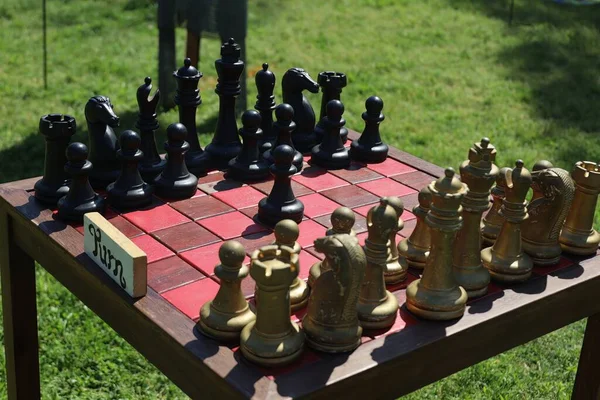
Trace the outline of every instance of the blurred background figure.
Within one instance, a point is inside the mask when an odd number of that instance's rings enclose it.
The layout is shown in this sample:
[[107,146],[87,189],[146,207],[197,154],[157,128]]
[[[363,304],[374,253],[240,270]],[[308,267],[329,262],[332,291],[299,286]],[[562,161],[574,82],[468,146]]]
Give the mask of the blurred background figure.
[[[158,0],[159,56],[159,89],[164,94],[161,98],[163,108],[169,109],[174,107],[174,96],[176,84],[171,74],[177,69],[177,61],[181,62],[175,53],[175,26],[185,24],[187,30],[186,51],[185,57],[190,57],[193,66],[199,66],[201,51],[201,41],[202,35],[217,35],[223,43],[232,36],[241,49],[241,59],[245,61],[247,66],[245,40],[247,32],[248,9],[246,0]],[[246,109],[246,78],[247,72],[245,71],[240,78],[241,94],[236,101],[236,109],[239,115]],[[208,57],[219,58],[218,54],[212,55]]]

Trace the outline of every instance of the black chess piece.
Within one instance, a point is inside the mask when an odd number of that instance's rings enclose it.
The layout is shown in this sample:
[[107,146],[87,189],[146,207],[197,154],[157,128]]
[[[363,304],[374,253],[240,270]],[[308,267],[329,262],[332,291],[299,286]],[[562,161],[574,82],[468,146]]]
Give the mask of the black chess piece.
[[137,91],[137,100],[139,111],[138,118],[135,126],[140,130],[141,142],[140,148],[144,156],[139,165],[139,169],[143,179],[148,182],[152,182],[160,173],[165,167],[167,161],[160,158],[157,147],[155,137],[155,131],[159,128],[159,124],[156,118],[156,110],[160,97],[160,92],[157,90],[151,98],[149,96],[152,89],[152,81],[150,77],[146,77],[144,84],[139,87]]
[[206,174],[207,168],[204,151],[200,145],[197,132],[196,121],[196,116],[197,108],[202,102],[198,87],[199,81],[203,76],[201,72],[191,65],[191,61],[188,57],[184,61],[184,66],[172,74],[177,79],[177,88],[175,98],[175,103],[178,107],[179,117],[179,122],[186,126],[187,134],[186,140],[190,146],[190,150],[185,154],[185,158],[188,169],[197,176]]
[[262,70],[258,71],[255,76],[255,81],[258,93],[257,96],[257,101],[254,108],[259,111],[262,119],[260,127],[264,135],[259,139],[260,152],[261,154],[270,149],[276,139],[276,132],[272,129],[273,121],[272,113],[276,105],[273,94],[276,78],[272,71],[268,70],[269,65],[265,62],[262,66]]
[[315,146],[312,151],[311,159],[311,163],[327,169],[340,169],[347,168],[350,164],[350,159],[349,154],[342,141],[340,133],[340,129],[345,125],[345,121],[342,117],[344,111],[344,107],[341,101],[337,100],[332,100],[327,104],[326,111],[326,115],[323,120],[325,131],[322,143]]
[[318,93],[319,85],[309,75],[304,69],[298,68],[291,68],[283,75],[282,82],[283,102],[291,105],[294,110],[294,121],[298,127],[292,136],[295,148],[302,153],[306,153],[311,151],[312,147],[317,144],[316,137],[314,132],[315,124],[315,116],[313,108],[305,96],[302,91],[307,90],[312,93]]
[[365,127],[359,139],[352,142],[350,150],[350,158],[356,161],[370,163],[380,163],[386,160],[388,152],[388,146],[382,142],[380,134],[379,125],[385,118],[382,112],[384,103],[378,96],[370,96],[365,103],[366,111],[362,113],[362,118],[365,122]]
[[272,151],[277,147],[284,144],[289,146],[294,150],[293,163],[298,172],[302,170],[303,164],[303,154],[296,150],[292,139],[292,135],[296,128],[296,124],[293,122],[294,114],[294,110],[290,104],[282,103],[277,106],[275,110],[276,121],[273,124],[273,131],[276,135],[276,139],[271,149],[263,153],[263,158],[270,164],[274,164],[274,158]]
[[114,113],[113,106],[109,98],[104,96],[94,96],[86,103],[85,110],[85,116],[87,124],[89,137],[89,160],[94,167],[89,173],[89,179],[92,187],[99,189],[103,189],[118,177],[120,170],[119,163],[117,159],[116,153],[119,148],[119,144],[113,129],[119,126],[119,117]]
[[[322,97],[320,110],[319,121],[315,127],[315,132],[317,143],[321,143],[325,132],[324,127],[323,119],[326,115],[326,106],[329,101],[334,100],[340,100],[342,89],[347,86],[347,78],[344,73],[331,71],[325,71],[319,73],[317,80],[322,92]],[[340,132],[343,144],[347,141],[348,131],[346,127],[341,127]]]
[[304,205],[300,200],[296,199],[291,186],[291,177],[298,171],[292,162],[294,157],[294,149],[287,145],[281,145],[276,147],[273,153],[274,159],[274,164],[270,167],[270,171],[274,178],[274,183],[271,191],[268,197],[264,198],[259,202],[258,219],[262,222],[270,226],[274,226],[280,221],[286,219],[291,219],[297,223],[301,223],[304,213]]
[[57,216],[62,219],[69,221],[82,222],[84,213],[95,212],[103,213],[105,208],[105,203],[104,198],[95,193],[89,181],[89,172],[93,169],[93,165],[88,159],[88,149],[86,145],[75,141],[68,146],[65,153],[67,161],[64,167],[65,171],[71,178],[68,194],[58,200],[58,209]]
[[163,197],[171,199],[181,199],[190,198],[196,193],[198,178],[188,171],[185,161],[185,154],[191,147],[185,140],[187,136],[187,131],[184,125],[180,123],[173,123],[167,127],[167,141],[164,146],[168,156],[166,165],[164,169],[156,178],[154,182],[156,194]]
[[140,136],[135,132],[130,130],[126,130],[121,133],[119,140],[121,148],[117,152],[117,156],[121,161],[121,172],[116,181],[108,185],[107,190],[107,199],[110,204],[120,209],[129,209],[142,207],[151,203],[153,191],[153,187],[143,181],[138,168],[138,163],[143,157],[142,151],[140,150],[141,140]]
[[231,38],[221,46],[221,59],[215,60],[215,66],[218,76],[218,83],[215,91],[219,96],[219,111],[216,129],[212,141],[206,148],[206,152],[209,159],[208,163],[211,169],[222,169],[227,168],[229,161],[237,156],[241,150],[242,146],[237,130],[235,107],[236,99],[241,93],[240,76],[244,69],[244,62],[240,60],[241,49],[234,39]]
[[240,129],[239,133],[243,140],[243,146],[241,151],[236,158],[230,160],[227,176],[242,182],[254,182],[265,179],[269,176],[269,164],[260,157],[258,142],[262,135],[262,131],[259,127],[261,122],[261,116],[258,111],[252,110],[246,110],[241,117],[243,127]]
[[68,182],[68,176],[65,171],[64,168],[67,161],[65,152],[71,137],[76,133],[76,120],[72,116],[57,114],[49,114],[41,117],[39,123],[39,132],[45,137],[45,152],[44,173],[42,179],[38,180],[34,185],[35,193],[35,198],[42,202],[52,205],[56,205],[57,201],[68,193],[69,189]]

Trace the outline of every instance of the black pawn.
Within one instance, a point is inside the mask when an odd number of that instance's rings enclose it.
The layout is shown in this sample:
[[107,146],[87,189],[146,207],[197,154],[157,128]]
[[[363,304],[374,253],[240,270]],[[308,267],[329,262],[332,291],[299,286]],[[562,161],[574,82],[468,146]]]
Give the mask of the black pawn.
[[276,81],[275,76],[268,68],[268,64],[264,63],[262,66],[262,70],[257,72],[255,76],[255,81],[257,89],[257,101],[254,108],[259,111],[262,119],[260,125],[263,135],[259,142],[260,148],[260,152],[263,153],[271,148],[276,138],[276,132],[272,129],[273,121],[272,113],[276,105],[273,93]]
[[140,162],[139,169],[143,179],[149,182],[153,181],[156,177],[164,168],[167,161],[160,158],[158,151],[155,138],[155,131],[159,128],[159,124],[156,118],[156,110],[160,97],[160,92],[157,90],[151,99],[149,96],[152,89],[152,81],[150,77],[146,77],[144,84],[139,87],[137,91],[137,100],[139,111],[138,118],[135,126],[140,130],[141,143],[140,147],[144,156]]
[[365,122],[365,127],[359,139],[352,142],[350,150],[350,157],[354,160],[369,163],[380,163],[386,160],[388,152],[388,146],[382,142],[380,134],[379,125],[385,118],[381,111],[382,111],[384,103],[378,96],[370,96],[365,103],[366,111],[362,113],[362,118]]
[[138,169],[139,162],[143,157],[143,152],[140,150],[141,140],[140,136],[135,132],[130,130],[124,130],[119,138],[120,148],[117,152],[117,158],[121,160],[121,171],[119,176],[116,181],[108,185],[107,190],[109,203],[119,209],[128,209],[142,207],[150,204],[152,200],[153,188],[145,182],[143,180]]
[[[321,143],[325,132],[323,119],[326,115],[326,106],[329,101],[334,100],[340,100],[342,89],[347,86],[347,78],[344,73],[331,71],[325,71],[319,73],[317,80],[322,92],[322,98],[320,110],[319,121],[315,127],[315,134],[317,139],[317,143]],[[347,141],[348,131],[344,126],[340,130],[343,144]]]
[[258,219],[265,224],[272,226],[276,225],[280,221],[286,219],[291,219],[297,223],[301,223],[304,213],[304,205],[300,200],[296,199],[291,186],[291,177],[298,171],[292,163],[294,156],[294,149],[287,145],[282,145],[275,148],[273,153],[274,159],[274,164],[270,167],[270,171],[274,178],[274,183],[271,191],[268,197],[264,198],[259,202]]
[[277,106],[275,110],[276,121],[273,124],[273,130],[277,137],[271,149],[263,153],[263,158],[270,164],[274,164],[274,157],[272,153],[273,149],[279,146],[284,145],[290,146],[294,150],[293,163],[298,172],[302,170],[303,162],[303,154],[296,150],[292,140],[292,134],[296,128],[295,122],[293,122],[294,114],[294,110],[292,106],[286,103],[282,103]]
[[318,145],[313,148],[311,158],[311,163],[330,170],[347,168],[350,164],[350,159],[348,151],[344,146],[340,133],[340,129],[345,125],[345,121],[342,117],[344,111],[344,107],[341,101],[337,100],[331,100],[326,107],[326,115],[323,120],[323,124],[325,131],[323,141]]
[[95,193],[89,182],[89,173],[93,167],[92,163],[87,160],[88,156],[88,149],[86,145],[78,142],[74,142],[68,146],[65,153],[67,161],[64,167],[65,172],[72,178],[68,193],[58,201],[58,211],[57,216],[64,220],[79,222],[83,222],[83,214],[90,212],[95,212],[104,213],[105,203],[104,199]]
[[69,192],[68,182],[68,177],[64,169],[67,161],[65,152],[71,137],[75,134],[76,128],[76,122],[74,118],[68,115],[55,114],[51,114],[40,117],[39,126],[39,131],[45,138],[45,154],[44,173],[43,178],[36,182],[34,187],[35,191],[35,198],[45,203],[52,205],[56,205],[58,200]]
[[244,182],[250,182],[262,180],[269,176],[269,166],[266,161],[261,159],[258,144],[259,139],[262,135],[262,131],[259,127],[261,122],[261,115],[256,110],[246,110],[241,117],[243,127],[240,129],[239,134],[243,140],[243,146],[239,155],[229,162],[228,177]]
[[185,140],[188,134],[185,125],[178,123],[173,123],[167,127],[167,142],[163,145],[168,155],[166,167],[158,176],[154,182],[156,193],[160,196],[171,199],[183,199],[192,197],[196,191],[198,181],[197,177],[188,171],[185,161],[185,154],[190,148],[189,143]]

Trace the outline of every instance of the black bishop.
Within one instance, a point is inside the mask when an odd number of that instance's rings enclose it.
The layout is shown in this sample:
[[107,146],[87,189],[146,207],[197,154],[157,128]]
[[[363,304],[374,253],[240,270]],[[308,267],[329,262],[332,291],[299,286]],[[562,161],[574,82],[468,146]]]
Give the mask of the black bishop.
[[262,70],[258,71],[255,76],[255,82],[257,89],[257,101],[254,108],[259,111],[261,116],[261,122],[260,127],[263,133],[263,137],[259,139],[260,152],[263,153],[271,148],[276,138],[276,132],[272,129],[273,121],[273,110],[276,108],[275,97],[273,93],[276,81],[276,77],[271,70],[270,72],[268,63],[264,63],[262,66]]
[[160,92],[157,90],[153,96],[149,98],[152,88],[152,81],[150,77],[146,77],[143,84],[138,88],[136,96],[139,110],[138,118],[135,126],[140,130],[141,142],[141,149],[143,153],[143,157],[140,162],[139,167],[140,172],[144,180],[150,182],[163,170],[166,164],[166,160],[161,159],[157,147],[155,137],[155,133],[159,126],[156,116],[156,110],[160,97]]

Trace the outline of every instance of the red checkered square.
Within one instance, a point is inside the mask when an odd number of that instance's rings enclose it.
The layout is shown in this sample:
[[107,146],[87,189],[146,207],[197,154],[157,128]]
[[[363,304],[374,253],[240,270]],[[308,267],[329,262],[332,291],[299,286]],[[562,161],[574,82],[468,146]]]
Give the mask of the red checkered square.
[[416,171],[417,170],[406,164],[400,162],[388,157],[383,163],[373,164],[369,164],[368,168],[378,173],[387,177]]
[[211,279],[201,279],[190,284],[162,293],[163,297],[191,319],[197,320],[199,317],[199,313],[200,309],[207,301],[211,301],[215,296],[219,289],[219,285]]
[[131,239],[134,244],[138,246],[141,250],[145,252],[147,256],[147,262],[150,263],[169,257],[174,255],[174,253],[162,244],[155,239],[149,235],[142,235]]
[[353,185],[351,186],[346,186],[322,191],[321,194],[334,201],[344,206],[352,208],[368,204],[378,203],[379,197],[359,187]]
[[212,196],[220,200],[236,209],[241,209],[257,205],[261,199],[265,197],[265,194],[249,186],[245,186],[221,192],[215,192]]
[[238,211],[236,211],[209,218],[203,219],[197,222],[201,225],[225,240],[232,239],[244,235],[248,235],[259,232],[268,230],[268,228],[262,225],[256,223],[250,218]]
[[214,275],[214,267],[220,263],[218,252],[222,243],[220,242],[216,243],[180,253],[180,257],[182,258],[204,274],[209,276]]
[[148,286],[161,293],[207,277],[177,256],[172,256],[159,261],[148,264],[147,270],[148,276]]
[[153,232],[152,235],[153,236],[172,250],[176,252],[180,252],[212,243],[220,241],[219,237],[218,237],[201,226],[193,222],[187,223],[164,229]]
[[380,179],[361,183],[356,185],[380,197],[389,196],[404,196],[413,193],[417,192],[415,190],[407,186],[401,184],[389,178]]
[[233,211],[234,209],[228,205],[218,200],[211,196],[204,196],[195,198],[178,201],[170,204],[172,207],[190,218],[194,220],[210,217]]
[[126,219],[146,232],[150,232],[185,223],[191,220],[178,212],[167,204],[162,203],[154,206],[125,213],[123,215]]
[[304,213],[306,217],[313,218],[331,213],[341,205],[329,199],[318,193],[313,194],[307,195],[300,198],[300,199],[304,205]]
[[326,231],[325,227],[312,220],[306,220],[301,222],[300,227],[300,233],[299,237],[297,241],[303,248],[313,246],[316,238],[324,236]]
[[305,169],[299,174],[293,176],[292,179],[297,182],[298,182],[304,186],[317,192],[342,186],[348,185],[349,183],[333,175],[326,170],[316,166],[312,166]]
[[371,180],[382,178],[383,176],[374,171],[370,169],[364,164],[352,162],[349,168],[345,169],[335,170],[330,171],[330,173],[353,184],[354,184]]

